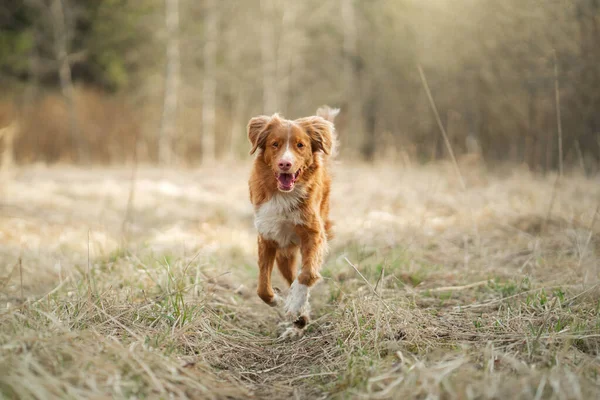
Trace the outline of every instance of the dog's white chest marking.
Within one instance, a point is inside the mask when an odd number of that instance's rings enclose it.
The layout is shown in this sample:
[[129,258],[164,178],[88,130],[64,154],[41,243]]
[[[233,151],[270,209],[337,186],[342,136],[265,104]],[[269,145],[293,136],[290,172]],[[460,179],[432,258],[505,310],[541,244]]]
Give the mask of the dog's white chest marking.
[[276,193],[270,200],[259,206],[255,213],[255,226],[259,234],[266,239],[276,241],[282,247],[286,247],[292,244],[299,244],[299,239],[295,232],[294,227],[303,223],[298,206],[304,194],[298,186],[292,193]]

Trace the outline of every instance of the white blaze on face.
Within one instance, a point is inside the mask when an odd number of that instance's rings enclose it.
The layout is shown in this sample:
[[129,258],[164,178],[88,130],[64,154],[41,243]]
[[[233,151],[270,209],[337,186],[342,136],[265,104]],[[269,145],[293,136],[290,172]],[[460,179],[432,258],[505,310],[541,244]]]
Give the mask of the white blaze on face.
[[285,144],[285,149],[283,154],[281,158],[281,161],[285,161],[294,164],[295,158],[293,153],[291,150],[291,134],[292,124],[288,124],[288,131],[287,138]]

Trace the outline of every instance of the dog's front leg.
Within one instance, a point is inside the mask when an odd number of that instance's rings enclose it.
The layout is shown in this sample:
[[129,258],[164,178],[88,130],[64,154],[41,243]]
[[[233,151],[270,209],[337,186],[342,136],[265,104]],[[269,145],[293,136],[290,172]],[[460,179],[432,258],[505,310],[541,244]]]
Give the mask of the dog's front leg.
[[277,305],[278,301],[278,295],[273,290],[271,283],[271,277],[277,250],[277,246],[275,242],[266,240],[259,236],[258,241],[258,255],[259,273],[257,293],[260,298],[266,303],[272,307]]
[[290,287],[290,292],[286,301],[286,311],[294,320],[294,324],[298,327],[302,328],[307,324],[309,317],[310,307],[308,302],[310,289],[321,277],[319,273],[327,244],[323,224],[316,221],[318,223],[304,225],[296,227],[296,232],[300,239],[301,243],[302,266],[301,271]]

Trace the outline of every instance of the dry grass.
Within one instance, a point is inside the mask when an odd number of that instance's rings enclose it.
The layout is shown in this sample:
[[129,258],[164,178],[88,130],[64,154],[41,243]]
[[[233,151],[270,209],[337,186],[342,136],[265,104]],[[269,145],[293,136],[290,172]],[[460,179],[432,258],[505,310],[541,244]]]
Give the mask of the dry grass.
[[133,104],[134,99],[127,99],[121,95],[110,96],[88,88],[77,87],[75,91],[77,106],[76,110],[78,134],[82,139],[81,143],[74,143],[69,128],[69,112],[63,96],[59,93],[52,91],[41,91],[36,94],[34,102],[17,109],[14,105],[13,99],[7,100],[0,97],[0,129],[18,121],[20,128],[12,147],[16,161],[20,163],[48,163],[82,161],[78,159],[77,145],[81,145],[84,151],[89,154],[89,161],[102,164],[131,162],[134,157],[132,149],[137,147],[139,159],[154,160],[156,151],[154,142],[140,133],[147,129],[143,121],[154,122],[150,107],[145,103]]
[[597,181],[571,175],[559,181],[553,196],[555,177],[536,177],[523,170],[492,174],[472,166],[465,175],[467,190],[463,192],[448,166],[440,165],[416,169],[386,168],[338,165],[333,203],[337,235],[323,272],[324,279],[313,292],[314,320],[303,338],[292,340],[277,339],[285,327],[283,312],[264,306],[256,296],[255,237],[246,186],[247,169],[224,173],[216,169],[166,171],[145,167],[138,171],[132,206],[126,221],[131,172],[124,169],[81,170],[69,168],[26,168],[3,187],[0,214],[0,393],[7,398],[390,398],[533,398],[586,399],[600,396],[600,361],[599,220],[600,186]]

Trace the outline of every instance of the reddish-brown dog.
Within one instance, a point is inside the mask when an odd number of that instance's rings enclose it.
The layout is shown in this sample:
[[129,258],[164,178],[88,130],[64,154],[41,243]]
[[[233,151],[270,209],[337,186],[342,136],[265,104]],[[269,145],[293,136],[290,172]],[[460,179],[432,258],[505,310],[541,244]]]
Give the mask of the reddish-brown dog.
[[[293,318],[295,327],[302,328],[306,326],[309,316],[309,305],[308,300],[310,288],[321,278],[319,272],[327,247],[327,241],[332,235],[329,217],[329,201],[331,178],[329,171],[329,161],[336,152],[337,141],[333,120],[340,110],[324,107],[317,109],[317,115],[293,120],[286,120],[275,114],[271,116],[259,116],[251,119],[247,127],[248,137],[252,145],[251,154],[257,153],[249,182],[250,198],[255,210],[255,225],[258,231],[259,277],[257,295],[270,306],[278,305],[280,299],[271,286],[271,276],[275,261],[290,290],[285,303],[286,312]],[[297,259],[299,251],[302,257],[301,270],[297,276]]]

